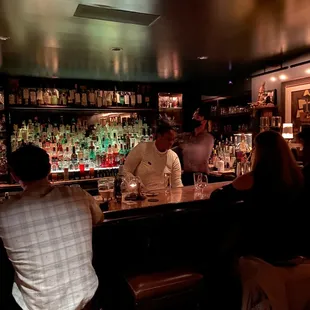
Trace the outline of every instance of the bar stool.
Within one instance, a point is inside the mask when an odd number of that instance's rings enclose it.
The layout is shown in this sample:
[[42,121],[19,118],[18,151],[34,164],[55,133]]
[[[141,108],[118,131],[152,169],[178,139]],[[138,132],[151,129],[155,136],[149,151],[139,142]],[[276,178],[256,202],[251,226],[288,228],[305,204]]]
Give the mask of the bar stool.
[[134,299],[135,309],[139,310],[172,309],[180,309],[182,305],[189,304],[194,305],[198,307],[200,296],[201,298],[203,276],[201,274],[182,270],[169,270],[171,271],[138,275],[126,278],[127,284],[128,284],[132,295]]

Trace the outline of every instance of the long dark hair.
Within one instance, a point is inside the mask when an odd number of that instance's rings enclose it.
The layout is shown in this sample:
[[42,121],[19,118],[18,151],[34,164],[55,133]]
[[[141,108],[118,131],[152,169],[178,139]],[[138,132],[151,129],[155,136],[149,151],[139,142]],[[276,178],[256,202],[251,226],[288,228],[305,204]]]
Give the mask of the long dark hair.
[[303,176],[301,170],[297,165],[287,143],[280,134],[274,131],[265,131],[256,136],[255,143],[253,170],[254,184],[253,189],[271,193],[292,194],[301,191],[303,187]]

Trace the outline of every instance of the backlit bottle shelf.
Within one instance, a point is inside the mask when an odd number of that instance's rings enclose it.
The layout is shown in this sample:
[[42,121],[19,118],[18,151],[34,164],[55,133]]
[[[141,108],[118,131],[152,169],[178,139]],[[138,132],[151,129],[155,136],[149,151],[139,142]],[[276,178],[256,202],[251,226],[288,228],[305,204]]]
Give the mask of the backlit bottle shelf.
[[[106,167],[94,168],[94,171],[101,171],[108,170],[119,169],[119,166],[115,166],[111,167]],[[64,170],[52,170],[51,173],[52,174],[64,173]],[[68,172],[71,173],[81,172],[80,169],[69,169]],[[83,172],[88,172],[91,170],[88,168],[83,170],[85,171]]]

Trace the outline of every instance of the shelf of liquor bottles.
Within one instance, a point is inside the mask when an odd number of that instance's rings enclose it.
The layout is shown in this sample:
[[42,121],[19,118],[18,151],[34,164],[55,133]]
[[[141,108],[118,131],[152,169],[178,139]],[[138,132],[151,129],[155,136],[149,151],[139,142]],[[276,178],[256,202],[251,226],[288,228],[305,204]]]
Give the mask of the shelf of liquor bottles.
[[7,100],[8,106],[42,107],[57,108],[61,107],[80,108],[86,109],[89,108],[95,109],[116,108],[148,109],[157,108],[157,104],[154,92],[149,84],[140,84],[113,82],[61,80],[53,79],[18,78],[8,80],[7,95]]
[[132,148],[142,141],[153,141],[153,131],[158,115],[158,102],[157,95],[152,92],[151,86],[134,83],[120,83],[93,81],[56,80],[24,77],[13,79],[9,78],[2,98],[4,99],[3,124],[0,129],[3,130],[3,143],[0,143],[6,150],[0,154],[0,173],[7,174],[6,159],[8,154],[25,144],[34,144],[46,150],[50,157],[51,169],[51,180],[55,182],[70,180],[95,180],[102,177],[113,176],[119,165],[123,163],[126,156]]
[[105,174],[104,171],[116,169],[119,165],[123,163],[126,156],[130,151],[134,147],[141,141],[153,141],[153,128],[147,123],[147,118],[137,113],[116,112],[110,113],[100,113],[86,116],[83,112],[79,115],[57,113],[57,114],[37,115],[28,111],[26,113],[12,113],[11,117],[10,134],[10,150],[14,151],[23,145],[31,143],[45,149],[50,156],[51,170],[53,181],[72,179],[95,178]]
[[98,113],[129,112],[133,113],[142,112],[149,112],[153,113],[157,111],[156,109],[134,107],[115,107],[89,108],[73,107],[61,106],[46,105],[42,106],[10,106],[6,109],[9,111],[19,112],[34,112],[39,113],[43,112],[65,113],[76,113],[91,114]]

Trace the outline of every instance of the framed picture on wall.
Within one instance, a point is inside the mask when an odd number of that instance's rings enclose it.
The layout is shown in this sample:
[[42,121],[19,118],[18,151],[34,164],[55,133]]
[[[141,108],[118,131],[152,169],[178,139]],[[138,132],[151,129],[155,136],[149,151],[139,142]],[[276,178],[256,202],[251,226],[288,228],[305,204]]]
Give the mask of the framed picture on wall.
[[310,78],[304,78],[302,79],[296,80],[282,83],[282,92],[281,109],[281,113],[284,117],[285,123],[293,123],[295,133],[299,131],[300,127],[304,124],[310,124]]

